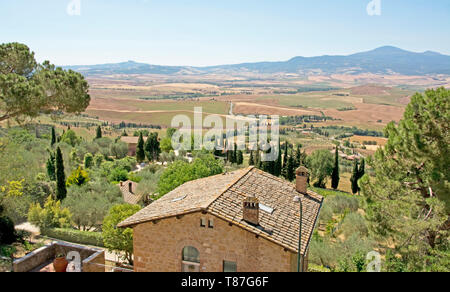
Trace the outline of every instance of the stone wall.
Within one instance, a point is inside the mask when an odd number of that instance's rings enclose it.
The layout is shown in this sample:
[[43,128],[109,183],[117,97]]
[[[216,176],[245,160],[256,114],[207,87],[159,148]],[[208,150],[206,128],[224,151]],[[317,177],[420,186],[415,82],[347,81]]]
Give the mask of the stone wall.
[[87,272],[96,272],[105,271],[105,267],[97,266],[93,267],[92,263],[104,265],[105,261],[104,251],[101,249],[91,248],[84,246],[67,243],[57,242],[53,242],[53,243],[37,250],[20,259],[14,260],[13,267],[14,272],[28,272],[54,259],[59,254],[63,254],[67,255],[71,252],[75,252],[79,253],[82,264],[82,271],[85,271],[85,265],[87,265]]
[[[280,246],[245,230],[209,214],[203,214],[199,212],[183,216],[178,219],[174,217],[162,220],[155,224],[151,222],[138,225],[134,228],[134,267],[136,272],[180,272],[182,268],[182,251],[184,247],[189,246],[195,247],[200,252],[200,271],[207,272],[223,272],[223,261],[229,261],[237,263],[237,272],[287,272],[296,271],[295,266],[296,254],[286,250]],[[214,228],[200,226],[201,219],[212,220]]]

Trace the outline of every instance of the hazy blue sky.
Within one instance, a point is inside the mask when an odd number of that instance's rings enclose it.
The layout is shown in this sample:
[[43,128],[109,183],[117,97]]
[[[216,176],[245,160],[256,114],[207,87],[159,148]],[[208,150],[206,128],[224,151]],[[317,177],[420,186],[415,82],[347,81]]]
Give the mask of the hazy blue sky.
[[70,16],[66,11],[69,3],[77,0],[0,0],[0,43],[16,41],[26,43],[35,51],[39,60],[49,59],[57,65],[76,64],[90,64],[131,60],[162,65],[208,65],[260,61],[271,61],[286,60],[298,55],[305,56],[347,54],[372,49],[385,45],[392,45],[414,51],[432,50],[450,55],[450,0],[381,0],[381,16],[369,16],[366,10],[369,0],[183,0],[81,0],[81,16]]

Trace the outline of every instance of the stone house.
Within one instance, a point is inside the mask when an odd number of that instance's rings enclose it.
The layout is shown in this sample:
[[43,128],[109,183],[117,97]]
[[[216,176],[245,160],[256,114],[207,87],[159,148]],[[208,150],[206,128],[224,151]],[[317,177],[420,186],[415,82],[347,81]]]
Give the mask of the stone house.
[[[136,156],[137,145],[139,140],[139,137],[122,136],[120,140],[128,145],[128,156],[132,157],[135,156]],[[144,139],[144,143],[147,139],[147,137],[143,137]]]
[[218,272],[284,272],[297,271],[297,265],[299,249],[300,213],[300,204],[293,199],[300,197],[303,204],[303,214],[300,252],[303,259],[303,270],[307,271],[309,246],[324,198],[307,189],[308,170],[301,168],[297,172],[297,180],[295,185],[252,167],[242,170],[210,177],[186,183],[119,224],[120,228],[133,227],[134,243],[134,271],[139,272],[183,272],[187,271]]

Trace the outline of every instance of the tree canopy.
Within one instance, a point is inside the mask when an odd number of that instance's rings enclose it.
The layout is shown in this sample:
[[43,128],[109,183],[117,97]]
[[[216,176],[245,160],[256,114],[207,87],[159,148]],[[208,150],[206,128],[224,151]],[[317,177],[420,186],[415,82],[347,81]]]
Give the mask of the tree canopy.
[[71,70],[67,71],[53,65],[48,60],[41,64],[37,63],[34,53],[26,45],[18,43],[8,43],[6,44],[0,44],[0,121],[14,119],[19,122],[27,118],[33,118],[42,113],[54,113],[58,112],[75,113],[83,112],[88,106],[90,102],[90,97],[88,93],[88,84],[82,75]]
[[393,123],[389,124],[385,131],[388,141],[385,148],[380,148],[369,162],[375,173],[374,178],[367,175],[359,182],[367,203],[367,218],[370,223],[371,231],[395,244],[394,253],[400,255],[402,264],[408,271],[433,271],[440,270],[444,267],[449,270],[448,260],[450,256],[449,238],[450,236],[449,203],[450,186],[449,182],[450,172],[450,155],[449,151],[450,139],[449,130],[450,116],[450,91],[443,88],[435,90],[428,90],[423,94],[415,94],[406,109],[403,120],[397,126]]

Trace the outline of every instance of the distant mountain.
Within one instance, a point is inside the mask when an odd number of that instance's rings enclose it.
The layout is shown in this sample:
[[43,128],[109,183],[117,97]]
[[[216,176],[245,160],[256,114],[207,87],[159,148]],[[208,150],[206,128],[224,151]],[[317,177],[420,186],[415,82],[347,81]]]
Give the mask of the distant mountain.
[[371,51],[342,56],[296,57],[284,62],[269,62],[247,63],[232,65],[227,65],[204,67],[170,66],[161,66],[138,63],[131,61],[122,63],[85,66],[66,66],[65,69],[72,69],[86,75],[135,74],[198,74],[217,73],[230,74],[243,72],[266,73],[270,74],[279,73],[318,74],[358,74],[363,73],[386,74],[418,75],[437,74],[450,74],[450,56],[444,55],[434,52],[429,51],[422,53],[417,53],[404,50],[390,46],[384,46]]

